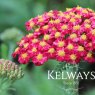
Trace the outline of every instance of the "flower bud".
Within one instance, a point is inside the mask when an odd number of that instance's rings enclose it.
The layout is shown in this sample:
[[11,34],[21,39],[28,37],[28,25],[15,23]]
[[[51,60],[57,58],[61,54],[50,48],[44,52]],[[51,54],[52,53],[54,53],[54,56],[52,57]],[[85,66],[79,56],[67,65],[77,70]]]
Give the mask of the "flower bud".
[[0,59],[0,77],[7,77],[9,79],[14,79],[12,80],[21,79],[19,78],[23,77],[24,73],[23,73],[21,68],[13,62],[8,60]]

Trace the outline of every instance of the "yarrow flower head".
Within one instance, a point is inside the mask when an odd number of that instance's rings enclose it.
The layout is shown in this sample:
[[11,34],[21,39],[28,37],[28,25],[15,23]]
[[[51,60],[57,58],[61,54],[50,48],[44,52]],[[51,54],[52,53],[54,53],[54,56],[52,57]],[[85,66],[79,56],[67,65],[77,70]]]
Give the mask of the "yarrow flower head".
[[34,31],[33,33],[29,33],[29,34],[22,38],[20,42],[18,42],[18,46],[15,50],[13,54],[13,57],[18,57],[18,61],[23,64],[25,64],[31,61],[36,65],[38,66],[43,64],[49,59],[53,59],[63,62],[65,61],[69,63],[76,64],[80,62],[82,60],[92,63],[95,62],[94,54],[95,48],[95,12],[92,10],[88,8],[82,8],[78,6],[67,10],[66,12],[58,11],[57,10],[46,12],[42,15],[32,18],[28,21],[26,23],[26,28],[29,32],[30,30]]
[[0,59],[0,77],[2,77],[14,80],[20,79],[24,74],[22,71],[22,69],[17,65],[13,62],[8,60],[2,59]]

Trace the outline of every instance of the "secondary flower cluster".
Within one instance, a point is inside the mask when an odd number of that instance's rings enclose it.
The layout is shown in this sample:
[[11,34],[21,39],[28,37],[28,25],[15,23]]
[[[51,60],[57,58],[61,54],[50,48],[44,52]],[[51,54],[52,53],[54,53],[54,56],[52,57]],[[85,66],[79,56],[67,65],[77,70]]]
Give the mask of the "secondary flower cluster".
[[53,59],[57,60],[61,62],[65,61],[74,64],[78,63],[82,60],[84,60],[88,62],[95,62],[94,54],[95,48],[95,12],[92,10],[88,8],[82,8],[78,6],[67,10],[66,12],[58,11],[56,10],[47,12],[42,15],[36,17],[31,19],[27,22],[26,23],[26,28],[29,32],[31,30],[34,32],[29,34],[22,38],[20,42],[18,42],[18,46],[14,52],[13,55],[13,57],[18,57],[18,61],[23,64],[25,64],[31,61],[36,65],[41,65],[47,61],[49,59]]
[[10,79],[14,79],[15,80],[21,78],[23,75],[22,69],[19,67],[18,68],[18,64],[17,66],[14,62],[8,60],[0,59],[0,77],[2,77]]

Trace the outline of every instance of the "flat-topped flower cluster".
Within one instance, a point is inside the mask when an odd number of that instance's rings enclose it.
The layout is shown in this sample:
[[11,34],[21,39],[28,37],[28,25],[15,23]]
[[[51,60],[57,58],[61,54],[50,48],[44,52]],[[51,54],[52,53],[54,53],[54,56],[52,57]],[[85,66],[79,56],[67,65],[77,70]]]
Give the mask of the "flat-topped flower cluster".
[[95,12],[92,10],[88,8],[82,8],[78,6],[79,7],[76,7],[69,9],[65,12],[54,10],[44,13],[44,14],[31,19],[27,22],[26,23],[26,28],[29,32],[31,30],[34,32],[29,34],[22,38],[20,42],[18,42],[18,46],[14,52],[13,55],[13,57],[18,57],[18,61],[23,64],[25,64],[31,61],[36,65],[38,66],[43,64],[49,59],[53,59],[63,62],[65,61],[72,64],[76,64],[80,62],[82,60],[92,63],[95,62],[94,54],[95,48]]

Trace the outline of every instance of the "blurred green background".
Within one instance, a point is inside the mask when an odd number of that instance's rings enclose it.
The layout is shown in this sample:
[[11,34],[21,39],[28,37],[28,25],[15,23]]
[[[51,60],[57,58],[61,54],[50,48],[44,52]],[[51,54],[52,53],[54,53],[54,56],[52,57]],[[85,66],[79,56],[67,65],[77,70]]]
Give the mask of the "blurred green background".
[[[66,8],[70,8],[74,7],[78,5],[82,7],[89,8],[95,10],[95,0],[0,0],[0,58],[9,59],[17,62],[17,60],[13,60],[12,56],[11,58],[12,51],[13,53],[15,46],[16,48],[16,42],[20,40],[24,35],[28,33],[25,28],[25,22],[31,18],[44,13],[45,12],[51,10],[58,10],[65,11]],[[15,89],[11,93],[14,95],[65,95],[63,90],[62,89],[61,90],[57,81],[49,80],[48,81],[47,74],[47,70],[54,69],[58,62],[54,61],[51,60],[44,65],[40,67],[36,67],[31,63],[28,65],[22,66],[25,72],[25,74],[24,78],[20,80],[13,84],[13,85]],[[79,92],[83,94],[81,95],[95,95],[95,88],[92,89],[89,85],[87,89],[83,89],[85,90]],[[84,68],[85,70],[89,70],[88,68],[92,69],[93,66],[85,65],[84,63]],[[83,84],[89,84],[90,84],[87,80],[87,82]],[[84,81],[83,81],[80,82],[82,85]],[[91,90],[89,89],[88,88],[91,88]],[[92,83],[93,84],[94,80]]]

